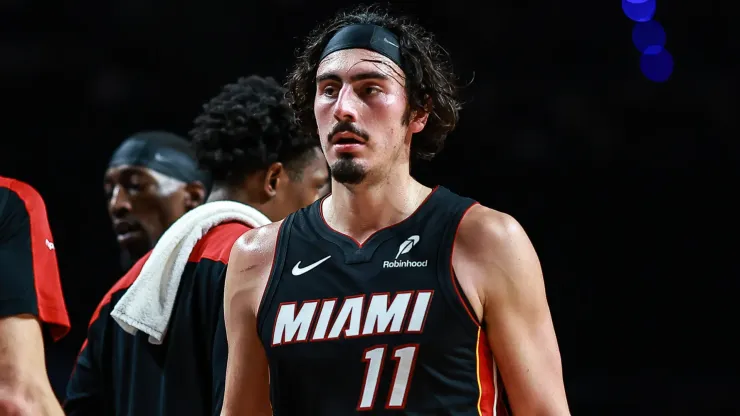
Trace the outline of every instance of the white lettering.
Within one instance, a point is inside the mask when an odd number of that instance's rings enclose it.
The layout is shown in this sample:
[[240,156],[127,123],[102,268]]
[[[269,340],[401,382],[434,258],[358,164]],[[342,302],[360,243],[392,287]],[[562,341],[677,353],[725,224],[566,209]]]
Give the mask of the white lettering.
[[297,304],[294,302],[279,305],[273,332],[272,346],[291,343],[306,341],[308,333],[319,301],[307,301],[302,304],[300,309],[296,315],[296,308]]
[[358,296],[350,297],[345,299],[338,313],[328,337],[330,339],[338,338],[344,330],[344,337],[352,337],[357,336],[360,334],[364,296],[363,294]]
[[400,332],[408,307],[413,292],[397,293],[391,304],[388,294],[378,294],[372,295],[367,312],[362,335],[379,334],[388,332],[392,333],[396,333]]
[[400,333],[422,333],[433,296],[434,290],[420,290],[394,293],[372,294],[366,304],[364,294],[346,297],[337,309],[338,300],[334,298],[318,300],[304,301],[299,308],[297,302],[283,303],[279,305],[272,335],[272,346],[309,341],[317,341],[373,335]]
[[422,332],[430,304],[433,291],[419,291],[417,294],[413,310],[407,326],[407,332]]
[[323,300],[322,305],[318,320],[312,337],[312,341],[325,339],[326,335],[329,325],[332,313],[334,309],[336,303],[336,299],[332,299],[328,300]]
[[420,268],[427,267],[428,263],[428,260],[421,261],[399,260],[394,260],[390,261],[383,261],[383,268]]

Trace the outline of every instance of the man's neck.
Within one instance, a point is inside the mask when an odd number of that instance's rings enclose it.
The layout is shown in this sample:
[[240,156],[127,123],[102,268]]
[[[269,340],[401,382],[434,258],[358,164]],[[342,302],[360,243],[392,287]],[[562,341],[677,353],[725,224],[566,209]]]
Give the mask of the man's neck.
[[264,215],[274,221],[272,216],[273,212],[269,208],[269,206],[255,202],[253,200],[244,189],[240,188],[225,186],[214,186],[206,202],[227,201],[232,201],[241,203],[249,206],[259,211]]
[[230,191],[225,187],[214,187],[210,193],[208,197],[206,202],[226,201],[235,200],[232,196]]
[[247,193],[243,189],[224,185],[220,186],[215,186],[209,195],[207,202],[224,201],[233,201],[238,202],[249,205],[252,205],[249,200]]
[[406,174],[390,175],[386,180],[376,184],[368,185],[363,184],[348,186],[332,182],[332,195],[323,202],[323,210],[324,218],[329,226],[338,231],[349,236],[362,243],[376,231],[400,222],[409,217],[419,206],[429,194],[431,190],[413,179],[407,172]]

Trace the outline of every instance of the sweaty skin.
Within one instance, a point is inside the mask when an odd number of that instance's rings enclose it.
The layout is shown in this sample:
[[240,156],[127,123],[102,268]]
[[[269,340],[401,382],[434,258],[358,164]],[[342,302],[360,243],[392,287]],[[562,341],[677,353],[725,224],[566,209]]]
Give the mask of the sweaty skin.
[[[345,184],[332,177],[332,195],[323,201],[324,218],[330,227],[362,243],[379,229],[396,224],[411,215],[431,191],[411,177],[409,166],[411,136],[423,130],[429,114],[414,112],[408,121],[402,120],[407,104],[401,69],[380,54],[365,49],[347,49],[330,54],[318,67],[314,110],[321,143],[329,165],[358,175],[345,174]],[[492,350],[496,367],[500,370],[515,415],[562,416],[570,414],[565,393],[559,351],[547,300],[539,260],[524,230],[511,216],[477,204],[461,220],[453,248],[452,260],[454,272],[471,306],[471,319],[482,323]],[[247,232],[234,246],[227,271],[225,291],[225,313],[229,353],[225,396],[222,415],[270,415],[268,362],[256,330],[258,308],[271,270],[279,223]],[[338,138],[353,136],[351,132],[332,133],[339,122],[349,123],[369,139],[342,146]]]

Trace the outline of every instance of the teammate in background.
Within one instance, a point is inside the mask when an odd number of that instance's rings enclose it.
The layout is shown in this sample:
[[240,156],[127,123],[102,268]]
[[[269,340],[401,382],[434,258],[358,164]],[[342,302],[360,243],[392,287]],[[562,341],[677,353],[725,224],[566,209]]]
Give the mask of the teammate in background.
[[44,344],[46,337],[57,341],[68,332],[70,325],[62,293],[54,243],[48,222],[45,204],[41,196],[30,185],[14,179],[0,177],[0,415],[44,416],[64,414],[52,390],[46,371]]
[[332,173],[332,195],[276,223],[249,232],[235,243],[227,272],[224,304],[229,347],[226,393],[222,415],[346,415],[364,411],[370,414],[498,415],[505,413],[498,374],[499,369],[515,415],[569,415],[559,353],[538,258],[522,227],[510,216],[482,206],[441,187],[427,188],[410,177],[410,159],[433,157],[457,122],[459,106],[446,54],[427,31],[412,23],[365,8],[340,15],[311,33],[288,80],[289,95],[304,130],[319,136]]
[[108,202],[108,210],[117,239],[121,249],[121,258],[123,269],[127,270],[153,247],[169,226],[188,211],[200,205],[205,201],[210,183],[209,177],[197,168],[197,163],[192,147],[188,141],[172,133],[161,131],[148,131],[138,133],[125,140],[114,152],[104,176],[104,188]]
[[[90,324],[87,342],[83,347],[68,388],[65,410],[69,416],[88,415],[102,416],[193,415],[218,414],[221,408],[227,355],[222,306],[225,271],[232,245],[249,227],[240,223],[224,223],[213,228],[194,246],[181,281],[166,337],[160,346],[149,343],[147,335],[140,332],[133,336],[123,330],[110,315],[111,310],[137,278],[148,256],[139,261],[103,299]],[[272,79],[252,76],[225,86],[219,95],[206,104],[191,133],[200,165],[212,174],[214,188],[208,201],[231,200],[251,205],[273,221],[324,196],[329,181],[327,164],[320,152],[318,140],[298,132],[294,115],[284,98],[285,90]]]

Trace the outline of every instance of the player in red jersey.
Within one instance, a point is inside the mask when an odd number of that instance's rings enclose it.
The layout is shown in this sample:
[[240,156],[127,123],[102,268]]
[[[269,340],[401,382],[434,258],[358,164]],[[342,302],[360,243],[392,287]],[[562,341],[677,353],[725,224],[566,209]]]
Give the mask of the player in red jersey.
[[68,332],[70,325],[61,289],[54,242],[48,222],[45,204],[39,193],[26,183],[13,179],[0,177],[0,414],[31,416],[63,415],[62,410],[53,392],[46,372],[44,349],[44,338],[58,340]]

